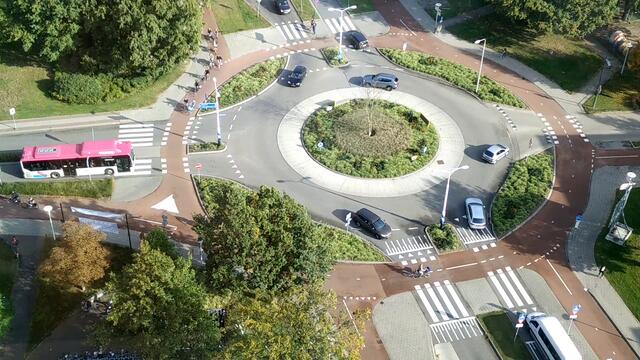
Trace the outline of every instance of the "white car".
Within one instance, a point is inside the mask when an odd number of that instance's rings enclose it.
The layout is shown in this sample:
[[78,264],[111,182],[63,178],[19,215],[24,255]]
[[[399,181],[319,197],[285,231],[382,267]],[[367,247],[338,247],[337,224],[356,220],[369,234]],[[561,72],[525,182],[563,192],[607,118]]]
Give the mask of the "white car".
[[465,208],[468,222],[470,229],[482,229],[486,228],[486,218],[484,208],[485,208],[481,199],[475,198],[467,198],[465,201]]
[[492,145],[483,152],[482,157],[484,160],[492,164],[494,164],[501,159],[507,156],[509,152],[509,148],[503,145],[497,144]]

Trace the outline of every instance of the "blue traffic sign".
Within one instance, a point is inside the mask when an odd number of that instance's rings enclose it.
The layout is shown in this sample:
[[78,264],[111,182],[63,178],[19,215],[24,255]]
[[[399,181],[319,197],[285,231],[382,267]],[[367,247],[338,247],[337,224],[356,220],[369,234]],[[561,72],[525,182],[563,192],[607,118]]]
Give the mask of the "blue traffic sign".
[[205,110],[212,110],[216,109],[217,106],[216,103],[202,103],[199,105],[200,109]]
[[581,221],[583,220],[583,216],[582,214],[578,214],[576,217],[576,221]]
[[526,316],[525,313],[520,313],[519,317],[518,318],[518,322],[521,323],[524,321]]
[[573,314],[576,314],[581,311],[581,307],[582,308],[580,304],[575,304],[577,305],[574,305],[572,310]]

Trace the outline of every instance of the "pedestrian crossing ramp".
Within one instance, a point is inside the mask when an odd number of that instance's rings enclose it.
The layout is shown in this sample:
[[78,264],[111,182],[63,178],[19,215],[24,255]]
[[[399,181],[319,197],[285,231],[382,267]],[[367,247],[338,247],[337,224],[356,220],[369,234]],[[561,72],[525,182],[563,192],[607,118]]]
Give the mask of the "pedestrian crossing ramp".
[[475,316],[473,316],[464,303],[455,287],[448,280],[413,286],[426,312],[431,329],[434,335],[434,343],[441,343],[463,340],[472,337],[484,335]]
[[518,276],[512,269],[513,268],[507,266],[503,269],[499,269],[487,272],[488,279],[492,287],[498,296],[502,304],[507,308],[513,311],[519,311],[528,312],[529,310],[534,311],[538,311],[533,300],[526,290]]
[[495,235],[487,228],[483,229],[472,229],[464,227],[458,226],[454,226],[455,229],[459,237],[465,246],[476,243],[482,242],[495,241],[496,239]]

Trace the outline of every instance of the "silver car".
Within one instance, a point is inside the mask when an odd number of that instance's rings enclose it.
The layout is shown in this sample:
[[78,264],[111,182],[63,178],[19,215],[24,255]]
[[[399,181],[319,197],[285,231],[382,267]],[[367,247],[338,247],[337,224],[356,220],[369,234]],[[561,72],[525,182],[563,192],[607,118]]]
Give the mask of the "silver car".
[[395,89],[397,89],[399,80],[395,75],[386,73],[381,73],[374,75],[367,75],[363,77],[363,87],[374,87],[384,89],[388,91]]
[[497,144],[492,145],[483,152],[482,158],[489,163],[494,164],[501,159],[507,156],[509,152],[509,148],[503,145]]
[[468,223],[471,229],[482,229],[486,228],[486,220],[484,208],[485,208],[481,199],[475,198],[467,198],[465,201],[465,206]]

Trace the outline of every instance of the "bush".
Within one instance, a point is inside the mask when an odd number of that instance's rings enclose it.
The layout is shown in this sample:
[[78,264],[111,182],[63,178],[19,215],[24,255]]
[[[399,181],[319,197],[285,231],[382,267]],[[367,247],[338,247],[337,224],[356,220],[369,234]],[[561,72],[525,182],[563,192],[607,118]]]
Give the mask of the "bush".
[[499,237],[503,235],[523,222],[536,210],[545,199],[551,189],[553,176],[553,158],[548,152],[542,152],[516,162],[511,170],[504,183],[498,192],[492,206],[492,219],[494,230]]
[[175,245],[168,236],[167,232],[160,228],[154,228],[148,233],[144,237],[144,242],[152,249],[160,251],[175,260],[180,256],[177,250]]
[[12,249],[5,242],[0,242],[0,339],[3,339],[4,335],[8,332],[14,314],[13,307],[11,300],[11,295],[17,271],[16,259]]
[[[405,51],[394,49],[378,49],[382,54],[398,65],[415,71],[423,73],[443,79],[454,85],[474,94],[477,80],[477,72],[465,67],[446,60],[423,54],[419,52]],[[479,91],[476,95],[483,100],[521,108],[526,108],[525,104],[505,87],[486,77],[482,76],[481,78]]]
[[334,66],[340,66],[345,65],[349,63],[349,61],[346,55],[346,50],[343,50],[342,55],[343,57],[340,59],[337,58],[338,54],[338,47],[329,47],[321,49],[321,51],[325,57],[329,65]]
[[9,195],[14,191],[22,195],[37,195],[60,196],[72,196],[92,198],[107,198],[111,196],[113,185],[112,179],[100,179],[91,181],[87,180],[75,180],[67,181],[63,180],[49,181],[41,181],[7,182],[0,184],[0,194]]
[[374,248],[367,242],[355,235],[334,227],[322,224],[319,225],[322,235],[325,240],[333,245],[333,253],[335,261],[361,261],[382,262],[386,260],[384,256],[378,250]]
[[54,80],[54,86],[53,95],[56,99],[73,104],[95,104],[101,102],[103,98],[104,92],[101,81],[96,77],[82,74],[74,73],[56,72]]
[[434,245],[440,250],[455,250],[460,248],[460,242],[458,241],[458,237],[453,226],[450,224],[445,224],[444,230],[443,228],[442,230],[438,224],[434,224],[427,227],[426,231]]
[[[235,75],[221,86],[219,90],[220,94],[220,104],[221,108],[228,107],[238,103],[256,95],[263,90],[277,78],[284,67],[286,62],[285,58],[280,58],[257,64]],[[215,98],[210,98],[209,102],[215,102]]]
[[217,142],[208,142],[204,143],[188,144],[188,152],[191,153],[203,152],[212,151],[221,151],[225,149],[226,145],[223,143],[218,144]]
[[[338,106],[328,112],[322,108],[310,116],[303,129],[303,139],[306,149],[314,159],[330,169],[348,175],[369,178],[387,178],[400,176],[417,170],[425,166],[434,158],[438,148],[438,137],[434,127],[418,113],[404,106],[381,100],[364,99],[352,101]],[[369,121],[366,115],[368,108],[372,109],[372,128],[375,134],[369,137]],[[422,148],[426,148],[427,152],[422,155]],[[317,147],[322,141],[323,147]]]

